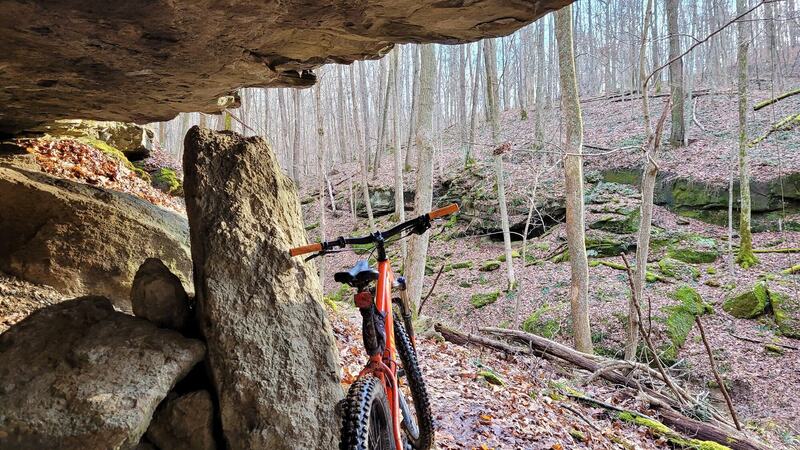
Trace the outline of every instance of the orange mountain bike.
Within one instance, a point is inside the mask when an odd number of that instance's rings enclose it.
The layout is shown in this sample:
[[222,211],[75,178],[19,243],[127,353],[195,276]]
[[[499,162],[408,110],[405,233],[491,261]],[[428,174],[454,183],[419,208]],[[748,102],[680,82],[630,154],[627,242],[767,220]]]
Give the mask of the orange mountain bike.
[[[291,249],[290,256],[316,253],[308,258],[339,252],[351,245],[373,244],[377,257],[377,270],[369,266],[367,260],[359,260],[350,271],[335,273],[334,280],[355,288],[354,300],[362,316],[362,336],[369,361],[350,388],[344,403],[341,433],[340,450],[427,450],[431,448],[434,438],[433,422],[428,395],[417,359],[412,321],[412,310],[407,296],[405,279],[401,277],[395,279],[385,249],[387,245],[412,234],[423,235],[431,226],[431,221],[458,211],[458,205],[452,204],[395,226],[387,231],[374,233],[368,236],[352,238],[341,237],[333,241],[316,243]],[[411,396],[411,402],[407,401],[404,384]],[[400,294],[392,299],[392,290]],[[398,314],[394,312],[393,304],[397,306]]]

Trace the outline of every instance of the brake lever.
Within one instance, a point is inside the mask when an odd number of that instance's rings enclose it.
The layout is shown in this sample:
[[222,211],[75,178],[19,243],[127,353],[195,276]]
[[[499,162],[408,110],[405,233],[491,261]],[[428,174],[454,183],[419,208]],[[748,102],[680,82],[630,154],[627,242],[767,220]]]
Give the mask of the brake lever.
[[322,251],[314,254],[305,258],[304,261],[307,262],[317,257],[335,253],[339,253],[344,251],[346,250],[329,250],[327,251]]

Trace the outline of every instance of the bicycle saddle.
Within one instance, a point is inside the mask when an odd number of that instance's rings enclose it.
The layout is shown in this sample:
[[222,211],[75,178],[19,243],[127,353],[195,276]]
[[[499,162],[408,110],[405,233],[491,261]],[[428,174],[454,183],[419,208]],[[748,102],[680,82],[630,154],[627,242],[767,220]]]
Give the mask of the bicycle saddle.
[[369,266],[368,261],[362,259],[357,261],[353,268],[346,272],[336,272],[333,279],[337,282],[350,285],[359,284],[364,284],[378,279],[379,273],[377,270]]

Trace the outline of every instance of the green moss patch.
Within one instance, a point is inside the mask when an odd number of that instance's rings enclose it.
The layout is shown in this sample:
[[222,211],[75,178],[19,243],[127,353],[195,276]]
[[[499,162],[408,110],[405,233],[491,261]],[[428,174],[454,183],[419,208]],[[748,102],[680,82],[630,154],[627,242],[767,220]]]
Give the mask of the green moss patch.
[[500,268],[501,262],[496,260],[490,260],[485,262],[484,262],[479,269],[481,271],[485,272],[498,270]]
[[471,296],[470,302],[474,308],[479,309],[496,302],[499,296],[498,290],[493,292],[485,293],[476,293]]
[[665,439],[673,446],[678,448],[698,450],[731,450],[730,447],[711,441],[706,441],[695,439],[685,438],[667,426],[657,420],[634,413],[625,411],[618,413],[617,418],[625,422],[648,428],[655,434]]
[[556,320],[551,318],[545,319],[541,317],[551,309],[548,305],[544,305],[535,311],[523,322],[521,327],[523,331],[550,339],[556,335],[560,328],[560,323]]
[[698,269],[682,261],[667,257],[660,260],[658,263],[659,270],[664,276],[680,280],[686,281],[699,278],[700,274]]
[[687,263],[695,264],[706,263],[713,263],[719,256],[719,252],[717,248],[716,241],[710,238],[694,235],[688,235],[678,242],[672,245],[668,246],[667,255],[669,257]]
[[167,168],[159,168],[159,169],[151,173],[151,177],[153,186],[170,195],[177,196],[183,196],[183,184],[177,173],[173,169]]
[[101,140],[89,137],[80,137],[76,140],[95,148],[110,157],[118,161],[131,171],[135,171],[135,167],[128,159],[122,151]]
[[[503,253],[496,258],[497,261],[504,262],[506,261],[506,257],[505,253]],[[515,258],[519,258],[521,257],[520,253],[516,250],[512,250],[512,259]]]
[[677,354],[684,344],[695,323],[695,318],[713,312],[712,306],[704,302],[699,294],[694,288],[685,285],[679,287],[671,296],[677,303],[662,309],[667,315],[665,322],[667,336],[671,343],[666,347],[662,349],[662,356],[667,362],[671,362],[677,359]]
[[735,317],[748,319],[756,317],[764,313],[769,303],[769,296],[765,282],[758,282],[750,289],[736,294],[726,299],[722,306],[724,310]]
[[450,264],[446,264],[444,267],[443,272],[449,272],[453,270],[468,269],[474,268],[473,267],[473,263],[470,261],[461,261],[463,262],[458,262]]

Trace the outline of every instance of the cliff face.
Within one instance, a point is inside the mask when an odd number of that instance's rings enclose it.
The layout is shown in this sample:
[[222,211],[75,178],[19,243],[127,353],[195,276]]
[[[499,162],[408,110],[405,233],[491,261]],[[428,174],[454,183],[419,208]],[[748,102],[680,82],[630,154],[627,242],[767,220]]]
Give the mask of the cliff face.
[[139,0],[116,2],[97,0],[67,0],[56,2],[11,0],[4,2],[0,26],[0,86],[0,133],[13,133],[47,120],[72,117],[139,122],[166,120],[183,111],[218,112],[217,99],[245,86],[309,86],[316,82],[312,70],[321,64],[380,58],[396,43],[459,43],[508,34],[549,12],[572,2],[568,0],[443,0],[380,0],[368,2],[349,0],[254,2],[243,0]]

